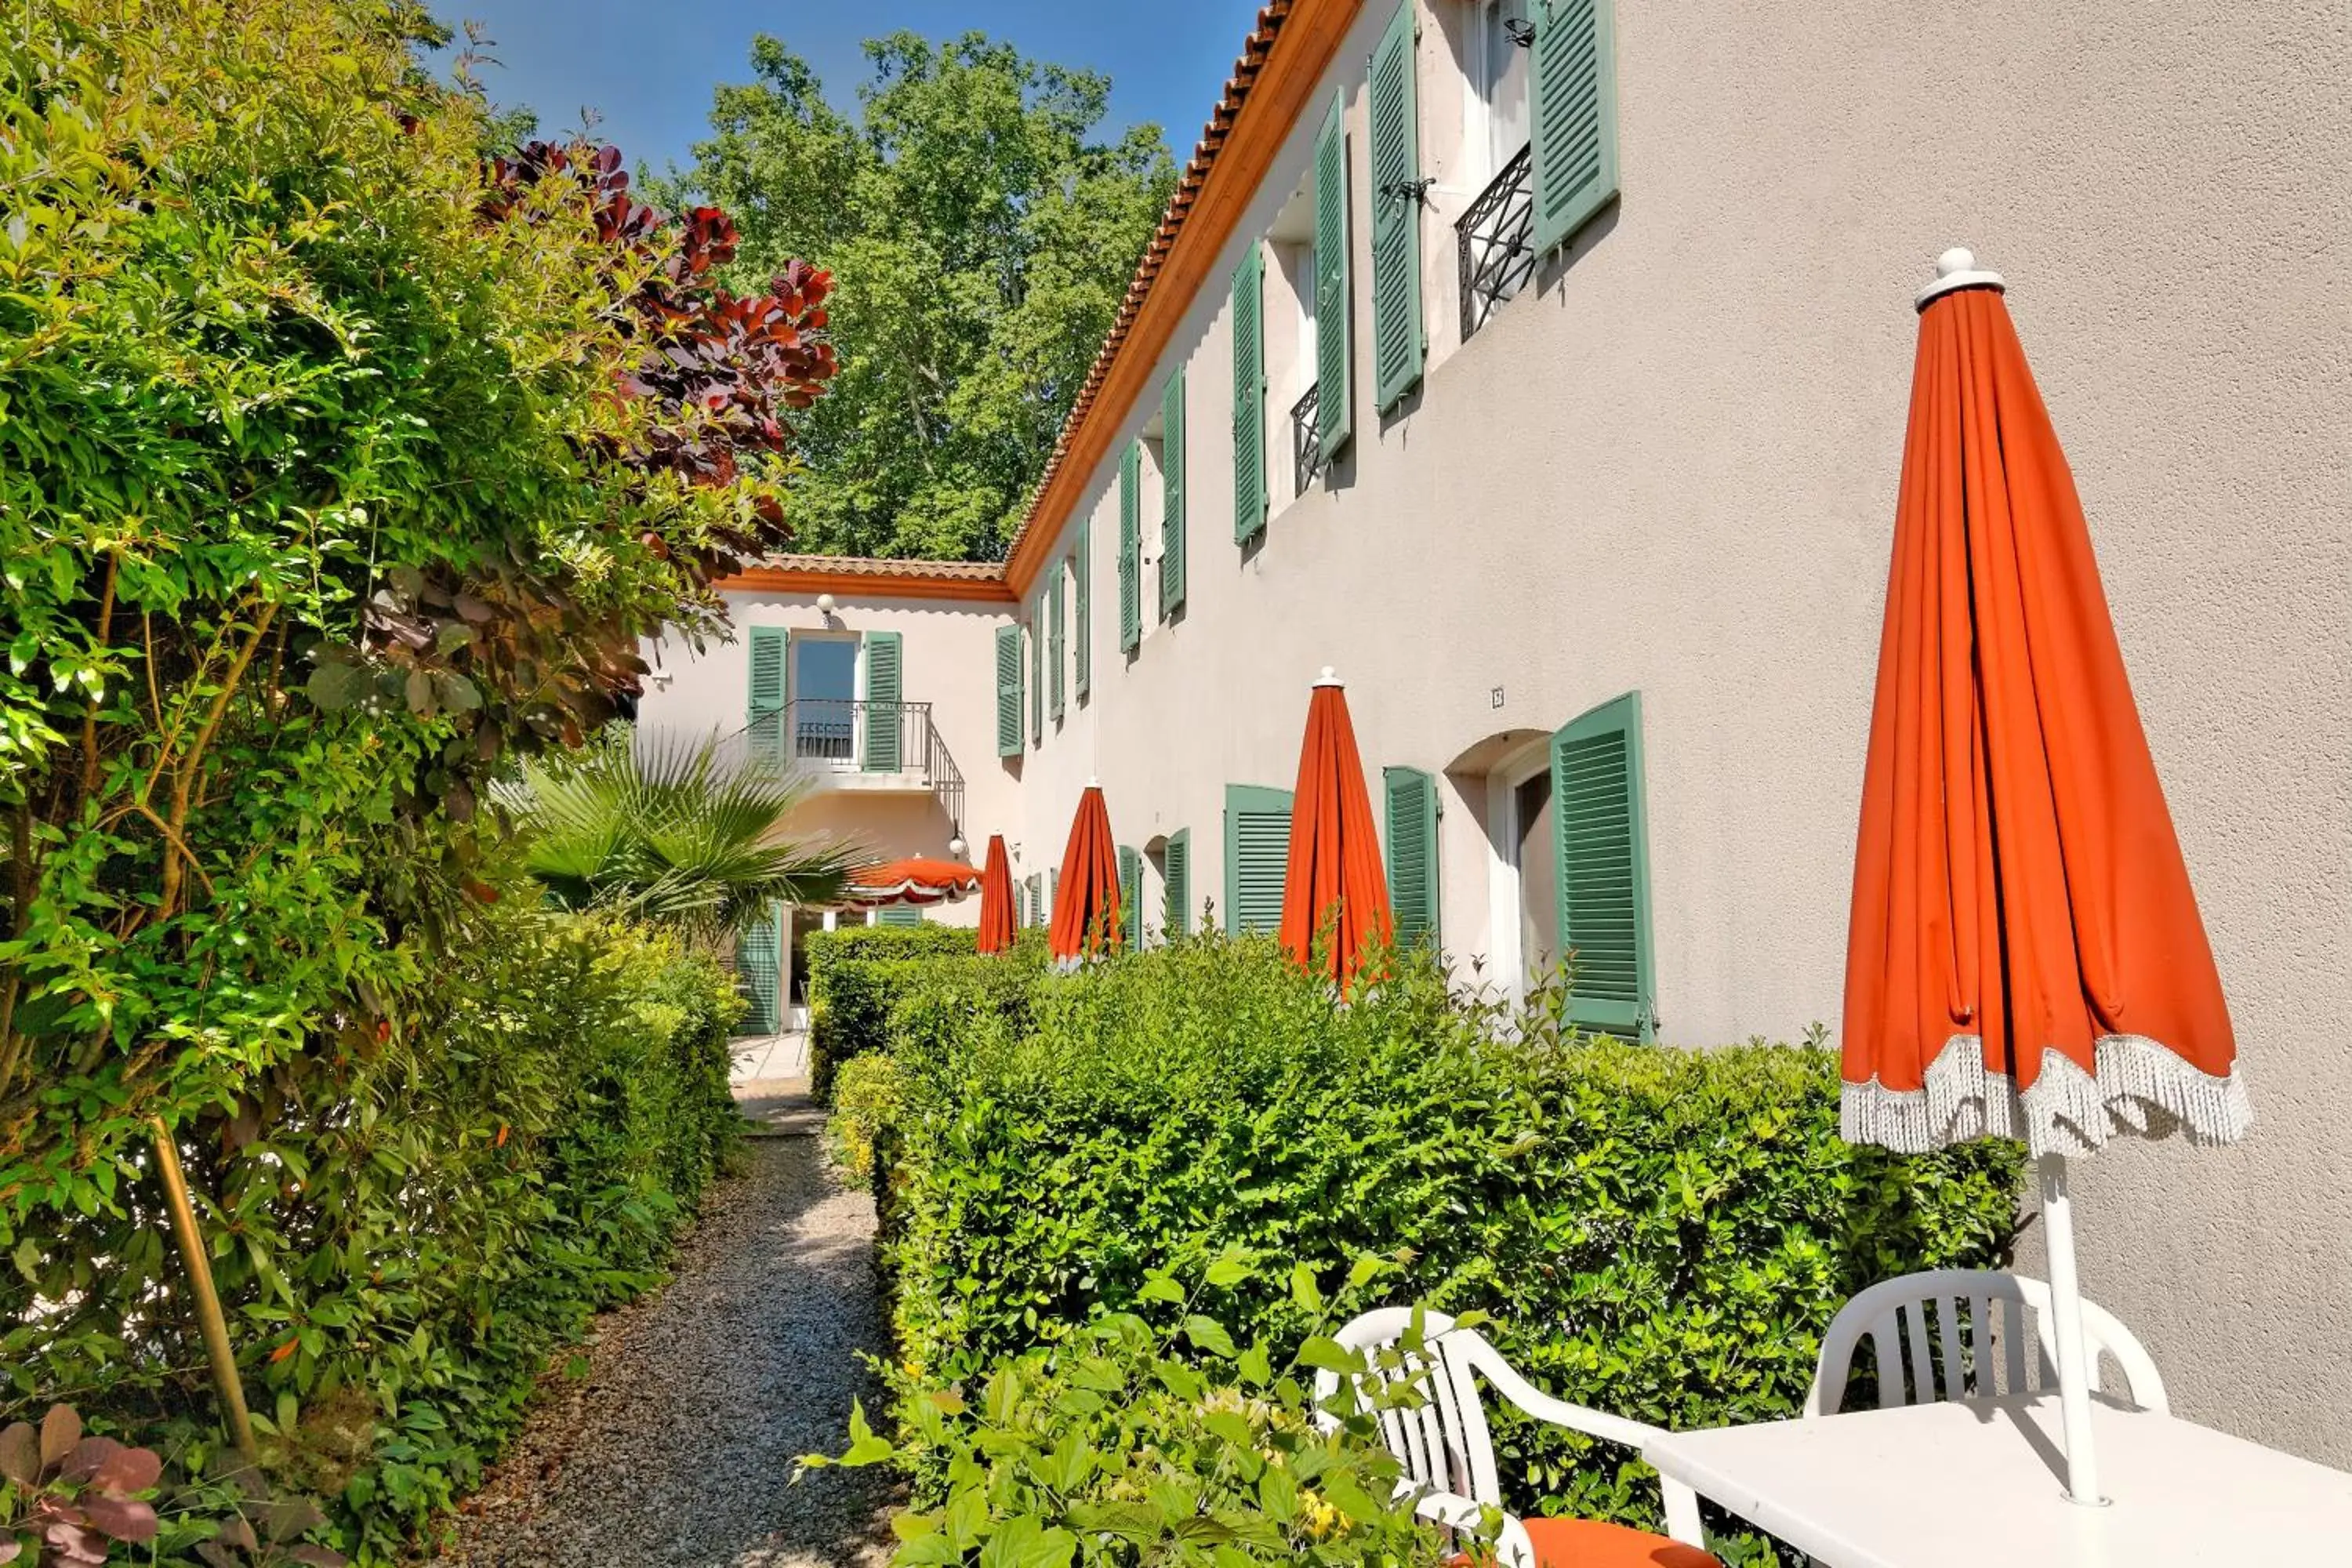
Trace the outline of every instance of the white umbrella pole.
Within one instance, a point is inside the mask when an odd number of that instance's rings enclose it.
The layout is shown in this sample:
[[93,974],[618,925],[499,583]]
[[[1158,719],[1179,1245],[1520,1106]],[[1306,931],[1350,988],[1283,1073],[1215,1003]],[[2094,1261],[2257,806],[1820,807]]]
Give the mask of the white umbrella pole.
[[2060,1388],[2069,1500],[2096,1507],[2106,1500],[2100,1490],[2091,1420],[2090,1375],[2082,1325],[2081,1295],[2065,1159],[2062,1154],[2046,1153],[2038,1160],[2052,1298],[2052,1329]]

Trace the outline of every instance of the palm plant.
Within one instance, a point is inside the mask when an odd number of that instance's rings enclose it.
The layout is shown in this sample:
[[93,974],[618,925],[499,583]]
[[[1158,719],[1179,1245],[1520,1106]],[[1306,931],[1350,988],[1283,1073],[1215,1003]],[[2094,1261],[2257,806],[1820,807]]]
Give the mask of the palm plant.
[[582,752],[536,760],[501,797],[524,827],[527,868],[555,901],[568,908],[610,910],[672,927],[698,943],[720,947],[759,920],[772,901],[824,905],[843,896],[855,846],[843,842],[779,837],[778,826],[816,787],[808,774],[728,753],[715,736],[637,733],[628,725],[613,725]]

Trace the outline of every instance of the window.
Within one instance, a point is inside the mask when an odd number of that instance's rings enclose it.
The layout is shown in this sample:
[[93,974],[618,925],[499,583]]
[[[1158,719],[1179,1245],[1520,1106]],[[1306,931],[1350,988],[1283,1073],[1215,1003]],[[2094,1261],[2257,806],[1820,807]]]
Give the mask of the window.
[[[1264,278],[1266,378],[1283,454],[1288,460],[1280,473],[1278,493],[1286,500],[1305,492],[1323,463],[1320,434],[1321,366],[1318,352],[1323,336],[1318,317],[1318,180],[1312,173],[1288,200],[1270,228],[1266,248],[1273,264]],[[1337,119],[1326,119],[1325,134],[1333,132]]]
[[855,634],[805,633],[792,638],[790,724],[793,757],[800,762],[847,765],[855,757],[859,645]]
[[1532,42],[1533,29],[1528,18],[1529,0],[1486,0],[1477,6],[1473,29],[1469,108],[1470,145],[1484,152],[1483,177],[1493,179],[1528,145],[1529,134],[1528,77],[1529,47],[1520,38]]
[[1273,932],[1279,928],[1286,874],[1292,813],[1292,792],[1263,786],[1227,785],[1225,815],[1225,920],[1228,935],[1254,931]]

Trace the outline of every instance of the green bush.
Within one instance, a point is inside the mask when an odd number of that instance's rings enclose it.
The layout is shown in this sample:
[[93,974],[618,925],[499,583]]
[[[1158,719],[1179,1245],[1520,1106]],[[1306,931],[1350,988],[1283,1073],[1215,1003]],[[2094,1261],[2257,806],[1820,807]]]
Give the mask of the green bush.
[[[739,1005],[723,969],[666,938],[604,919],[541,914],[514,896],[478,911],[429,982],[391,998],[382,1030],[350,1026],[333,1044],[278,1067],[264,1091],[200,1121],[181,1143],[213,1232],[236,1243],[213,1258],[274,1482],[326,1498],[334,1515],[330,1539],[367,1563],[401,1561],[409,1540],[469,1486],[515,1424],[551,1352],[575,1339],[593,1313],[656,1283],[668,1246],[736,1136],[740,1122],[728,1089],[728,1032]],[[14,1386],[0,1394],[0,1422],[71,1390],[95,1426],[140,1436],[196,1477],[219,1468],[194,1325],[149,1304],[178,1288],[177,1266],[142,1200],[152,1180],[134,1165],[118,1189],[125,1201],[10,1238],[16,1267],[0,1279],[0,1355]]]
[[832,1103],[834,1078],[843,1062],[883,1047],[887,1037],[890,1008],[895,996],[919,976],[930,960],[953,956],[976,959],[974,929],[927,924],[916,926],[870,926],[809,933],[805,940],[810,1009],[810,1067],[812,1092],[821,1103]]
[[[1107,1311],[1154,1312],[1146,1291],[1158,1271],[1192,1276],[1220,1256],[1303,1264],[1327,1289],[1364,1252],[1398,1260],[1392,1300],[1490,1312],[1504,1352],[1561,1396],[1675,1428],[1790,1416],[1801,1406],[1821,1333],[1840,1303],[1868,1282],[1917,1268],[1998,1266],[2011,1238],[2021,1162],[2013,1146],[1984,1142],[1914,1159],[1847,1144],[1837,1136],[1837,1064],[1824,1049],[1760,1045],[1691,1052],[1553,1034],[1539,1005],[1511,1031],[1494,1009],[1451,994],[1433,963],[1402,957],[1398,977],[1346,1003],[1291,969],[1266,941],[1191,940],[1073,975],[1034,977],[1024,1010],[964,1009],[943,1051],[936,1019],[910,1002],[907,1026],[929,1025],[892,1141],[897,1327],[907,1361],[941,1385],[983,1377],[1002,1360],[1063,1341]],[[1530,1508],[1654,1523],[1655,1483],[1581,1439],[1506,1422],[1496,1436],[1517,1502]],[[1278,1351],[1300,1343],[1314,1317],[1270,1269],[1254,1267],[1202,1310]]]

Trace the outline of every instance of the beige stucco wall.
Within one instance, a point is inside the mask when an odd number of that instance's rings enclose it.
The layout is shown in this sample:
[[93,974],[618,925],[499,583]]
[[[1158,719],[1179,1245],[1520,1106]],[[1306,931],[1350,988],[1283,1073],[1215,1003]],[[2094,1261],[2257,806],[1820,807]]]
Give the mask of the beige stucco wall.
[[[1189,361],[1189,604],[1129,658],[1117,651],[1115,468],[1093,477],[1094,689],[1021,764],[958,745],[968,773],[1021,786],[996,797],[1032,870],[1057,855],[1080,786],[1099,774],[1122,843],[1192,828],[1196,893],[1223,899],[1220,816],[1226,783],[1290,784],[1309,679],[1327,663],[1346,676],[1366,762],[1441,769],[1499,730],[1545,731],[1629,689],[1643,697],[1661,1011],[1667,1037],[1697,1045],[1837,1023],[1853,827],[1915,329],[1909,299],[1942,247],[1965,242],[2010,278],[2010,303],[2076,470],[2147,727],[2229,989],[2261,1125],[2242,1148],[2126,1147],[2089,1161],[2079,1176],[2088,1287],[2150,1344],[2181,1412],[2316,1458],[2352,1466],[2352,316],[2344,289],[2352,226],[2352,33],[2338,5],[1995,0],[1962,6],[1684,0],[1617,8],[1622,200],[1456,353],[1450,218],[1466,198],[1441,185],[1423,233],[1432,365],[1423,392],[1386,423],[1370,416],[1361,66],[1389,12],[1370,6],[1344,47],[1356,193],[1357,442],[1325,486],[1289,504],[1286,421],[1271,432],[1275,513],[1262,547],[1231,543],[1228,328],[1222,286],[1195,303],[1171,354]],[[1453,781],[1444,827],[1444,939],[1460,954],[1489,948],[1483,788]],[[1450,0],[1436,0],[1420,44],[1423,148],[1440,174],[1462,124]],[[1310,121],[1265,182],[1249,227],[1261,233],[1307,169]]]

